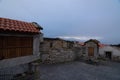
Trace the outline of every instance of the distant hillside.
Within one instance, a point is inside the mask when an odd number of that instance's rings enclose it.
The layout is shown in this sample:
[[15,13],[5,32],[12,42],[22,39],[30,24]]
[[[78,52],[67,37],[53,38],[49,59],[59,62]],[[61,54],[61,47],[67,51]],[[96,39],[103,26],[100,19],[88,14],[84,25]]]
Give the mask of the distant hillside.
[[115,44],[117,45],[112,45],[110,46],[120,47],[120,44]]

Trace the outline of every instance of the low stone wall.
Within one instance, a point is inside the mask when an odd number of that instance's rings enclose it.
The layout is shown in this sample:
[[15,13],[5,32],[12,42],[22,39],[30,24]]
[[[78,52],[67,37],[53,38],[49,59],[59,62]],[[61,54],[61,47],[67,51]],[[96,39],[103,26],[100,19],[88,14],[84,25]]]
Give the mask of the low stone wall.
[[100,57],[105,60],[109,60],[117,62],[120,62],[120,56],[112,55],[112,58],[111,59],[107,58],[106,58],[104,54],[100,54]]
[[0,69],[5,68],[13,67],[16,66],[24,64],[27,64],[36,60],[39,59],[39,55],[29,55],[31,56],[26,56],[14,58],[1,60],[0,63]]
[[11,80],[14,76],[14,75],[23,73],[27,71],[28,71],[28,64],[20,64],[22,65],[18,65],[13,67],[9,67],[5,68],[7,67],[0,69],[0,80],[4,80],[2,79],[7,80]]
[[39,76],[38,69],[38,65],[40,64],[34,63],[30,63],[26,64],[23,64],[12,67],[7,67],[0,69],[0,80],[35,80],[37,78],[39,78],[38,74]]
[[13,67],[4,68],[0,69],[0,74],[18,74],[22,73],[26,71],[28,71],[28,64],[20,64],[22,65],[18,65]]
[[76,56],[72,50],[52,50],[50,51],[46,54],[42,54],[41,58],[44,64],[45,63],[58,63],[62,62],[73,61],[76,57]]
[[77,60],[81,59],[82,54],[82,50],[81,47],[75,47],[71,50],[73,51],[75,55]]

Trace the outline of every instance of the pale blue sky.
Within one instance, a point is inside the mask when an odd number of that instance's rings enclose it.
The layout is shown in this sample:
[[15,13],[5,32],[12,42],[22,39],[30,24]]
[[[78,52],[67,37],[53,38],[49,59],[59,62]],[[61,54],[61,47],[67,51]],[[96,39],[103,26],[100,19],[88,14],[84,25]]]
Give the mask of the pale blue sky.
[[120,43],[120,0],[0,0],[0,17],[8,18],[26,21],[29,22],[36,22],[40,24],[44,29],[43,32],[45,37],[60,37],[66,39],[74,39],[82,41],[87,40],[91,38],[94,38],[99,40],[103,43],[110,43],[115,44]]

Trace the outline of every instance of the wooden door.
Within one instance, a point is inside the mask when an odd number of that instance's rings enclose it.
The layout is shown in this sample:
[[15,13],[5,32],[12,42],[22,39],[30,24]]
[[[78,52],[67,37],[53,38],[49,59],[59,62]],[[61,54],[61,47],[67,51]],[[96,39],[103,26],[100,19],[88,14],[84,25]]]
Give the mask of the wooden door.
[[3,37],[0,36],[0,61],[3,57]]
[[33,37],[22,37],[8,36],[0,36],[0,60],[4,59],[13,58],[24,56],[32,55],[33,53]]
[[92,47],[88,47],[88,56],[94,56],[94,48]]

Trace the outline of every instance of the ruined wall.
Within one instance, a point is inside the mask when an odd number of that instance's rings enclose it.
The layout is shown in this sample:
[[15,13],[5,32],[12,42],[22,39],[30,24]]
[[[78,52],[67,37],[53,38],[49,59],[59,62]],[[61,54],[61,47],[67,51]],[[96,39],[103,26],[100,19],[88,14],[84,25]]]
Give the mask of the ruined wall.
[[62,50],[58,49],[60,50],[52,50],[47,53],[49,54],[43,54],[42,57],[41,57],[43,62],[46,63],[57,63],[62,62],[73,61],[76,57],[73,51],[71,50],[64,50],[60,49]]
[[76,57],[76,55],[74,53],[73,49],[71,47],[72,45],[73,44],[63,40],[44,40],[44,42],[41,46],[40,49],[41,47],[41,58],[44,63],[56,63],[69,61],[73,61]]
[[60,40],[43,40],[45,41],[41,44],[40,49],[40,51],[48,51],[52,49],[58,49],[67,48],[67,42]]

